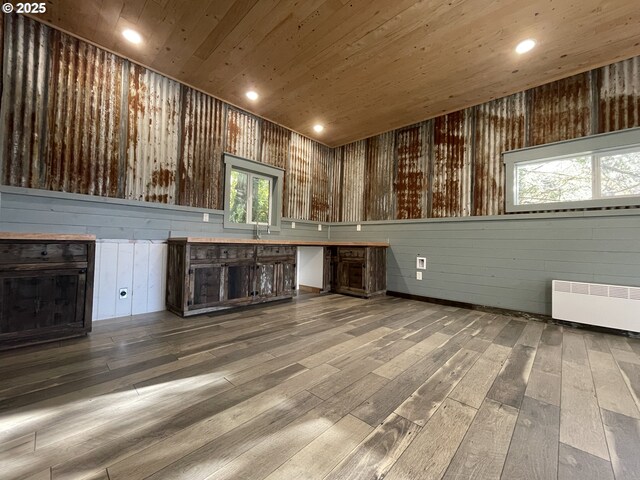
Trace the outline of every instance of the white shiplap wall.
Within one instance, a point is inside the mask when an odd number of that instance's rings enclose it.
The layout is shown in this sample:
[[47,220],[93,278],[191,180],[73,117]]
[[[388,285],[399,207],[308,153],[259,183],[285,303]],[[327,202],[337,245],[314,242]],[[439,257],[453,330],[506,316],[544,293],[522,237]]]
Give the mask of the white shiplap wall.
[[[165,310],[166,271],[167,257],[167,243],[160,241],[138,240],[119,240],[99,240],[96,245],[96,256],[93,313],[93,319],[97,320]],[[128,288],[128,298],[120,298],[120,288]]]

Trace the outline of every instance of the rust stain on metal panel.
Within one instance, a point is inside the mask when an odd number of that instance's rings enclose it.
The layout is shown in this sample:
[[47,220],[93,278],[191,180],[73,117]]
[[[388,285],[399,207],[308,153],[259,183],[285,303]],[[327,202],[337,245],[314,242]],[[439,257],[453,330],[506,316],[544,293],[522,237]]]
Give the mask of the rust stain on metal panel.
[[342,195],[341,191],[342,185],[342,152],[341,148],[333,148],[333,161],[331,183],[330,187],[331,189],[331,204],[330,221],[335,222],[341,221],[341,217],[340,215],[341,211]]
[[228,108],[227,113],[227,126],[225,147],[225,151],[231,154],[241,157],[253,160],[258,161],[259,131],[259,124],[257,118],[234,108]]
[[393,220],[393,181],[395,137],[394,132],[388,132],[377,136],[367,139],[366,144],[365,173],[364,212],[363,220]]
[[129,114],[127,143],[126,198],[162,203],[175,204],[175,174],[177,168],[181,99],[180,84],[132,63],[129,72],[129,93],[128,98]]
[[288,195],[288,174],[286,171],[289,158],[291,139],[291,131],[274,123],[262,119],[261,132],[261,162],[278,167],[285,170],[285,176],[283,182],[283,198],[282,215],[287,217],[288,201],[287,203]]
[[474,215],[500,215],[504,213],[505,201],[505,170],[502,158],[502,152],[524,147],[525,143],[525,96],[522,92],[511,96],[502,98],[480,105],[476,109],[476,138],[474,168],[474,202]]
[[396,196],[396,219],[410,219],[426,217],[428,196],[428,172],[429,160],[431,156],[429,150],[429,138],[431,134],[431,121],[427,121],[405,128],[396,131],[396,146],[397,166],[394,184]]
[[529,98],[530,106],[529,133],[531,146],[581,137],[591,133],[591,107],[592,103],[591,92],[591,74],[587,72],[541,86],[527,91]]
[[341,147],[342,151],[342,158],[343,178],[341,191],[342,197],[342,202],[341,217],[342,221],[360,221],[364,219],[364,193],[365,171],[365,162],[366,140],[361,140]]
[[333,173],[334,157],[334,150],[330,148],[314,142],[312,161],[312,176],[310,220],[325,222],[330,221],[331,213],[331,182]]
[[50,29],[41,24],[20,15],[7,15],[4,50],[6,71],[3,78],[2,105],[2,131],[3,183],[7,185],[36,188],[44,188],[45,173],[42,162],[46,146],[45,139],[42,135],[46,128],[46,94],[50,87],[45,75],[49,44]]
[[599,132],[602,133],[640,126],[640,57],[633,58],[601,68],[598,72],[599,114]]
[[311,170],[314,142],[294,132],[291,135],[291,154],[287,176],[288,192],[286,216],[302,220],[310,218],[311,184],[312,186]]
[[44,188],[48,189],[112,197],[123,197],[123,189],[120,174],[121,166],[121,137],[120,133],[123,59],[55,30],[51,30],[50,80],[48,123],[47,154],[45,158],[46,178]]
[[470,212],[471,184],[471,156],[473,117],[473,109],[466,109],[435,118],[434,123],[434,146],[433,169],[431,185],[432,192],[431,217],[449,217],[468,216]]
[[188,87],[183,87],[182,100],[181,156],[179,163],[179,186],[178,203],[182,205],[214,209],[222,209],[223,181],[222,149],[224,116],[223,102]]

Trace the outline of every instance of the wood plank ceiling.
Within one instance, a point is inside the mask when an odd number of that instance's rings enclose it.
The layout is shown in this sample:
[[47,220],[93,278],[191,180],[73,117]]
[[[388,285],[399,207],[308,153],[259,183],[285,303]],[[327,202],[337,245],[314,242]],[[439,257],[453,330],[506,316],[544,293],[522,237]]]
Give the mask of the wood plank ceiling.
[[[351,0],[94,0],[48,0],[46,14],[33,16],[238,106],[332,146],[336,146],[508,94],[640,54],[640,9],[636,0],[473,0],[425,1]],[[536,49],[521,57],[513,49],[520,40],[531,37],[539,41]],[[120,34],[126,27],[139,31],[145,40],[138,46],[127,43]],[[251,88],[262,96],[252,104],[244,95]],[[320,136],[312,131],[314,123],[322,123],[327,127]]]

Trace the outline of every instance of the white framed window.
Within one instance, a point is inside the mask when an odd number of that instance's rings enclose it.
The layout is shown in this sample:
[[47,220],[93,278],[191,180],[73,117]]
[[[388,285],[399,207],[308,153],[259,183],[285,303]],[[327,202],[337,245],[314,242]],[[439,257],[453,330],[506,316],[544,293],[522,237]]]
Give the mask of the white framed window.
[[280,216],[282,201],[282,184],[284,171],[278,168],[226,154],[225,159],[225,205],[224,228],[242,229],[253,228],[256,224],[272,226],[272,230],[278,231],[280,226]]
[[504,153],[507,185],[506,212],[515,212],[613,206],[640,205],[640,129],[630,129],[621,131]]

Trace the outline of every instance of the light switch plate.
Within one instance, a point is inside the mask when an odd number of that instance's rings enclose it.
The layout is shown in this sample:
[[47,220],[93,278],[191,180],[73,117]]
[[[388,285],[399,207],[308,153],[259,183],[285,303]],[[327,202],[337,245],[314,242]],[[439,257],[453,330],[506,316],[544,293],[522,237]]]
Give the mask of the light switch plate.
[[322,225],[320,224],[318,224],[318,231],[322,231]]
[[358,223],[356,229],[359,233],[361,230],[361,225],[359,224]]
[[203,213],[203,222],[209,222],[209,213]]
[[296,228],[296,224],[295,222],[291,222],[291,228],[294,229]]
[[418,280],[422,280],[422,272],[416,272],[416,279]]

